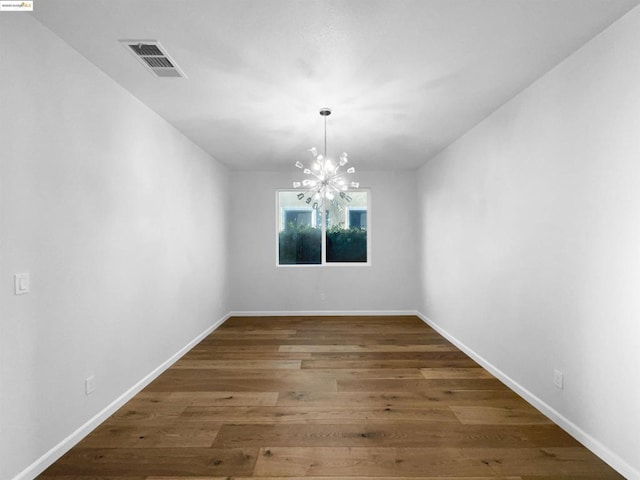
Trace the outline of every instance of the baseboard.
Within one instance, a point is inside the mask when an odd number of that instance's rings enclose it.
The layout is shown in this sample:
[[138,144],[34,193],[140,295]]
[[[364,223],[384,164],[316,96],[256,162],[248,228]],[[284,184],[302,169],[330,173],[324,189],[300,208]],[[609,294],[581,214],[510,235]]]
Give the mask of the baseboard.
[[42,456],[19,474],[12,480],[32,480],[40,474],[74,446],[149,384],[198,343],[217,328],[229,318],[229,313],[222,317],[155,369],[126,391],[110,404]]
[[600,442],[584,431],[530,391],[511,378],[472,349],[454,337],[422,313],[416,312],[417,316],[428,325],[466,354],[550,419],[628,480],[640,480],[640,472],[634,468]]
[[418,312],[414,310],[347,310],[343,311],[335,310],[320,310],[316,311],[231,311],[229,317],[259,317],[282,316],[406,316],[408,315],[417,316]]

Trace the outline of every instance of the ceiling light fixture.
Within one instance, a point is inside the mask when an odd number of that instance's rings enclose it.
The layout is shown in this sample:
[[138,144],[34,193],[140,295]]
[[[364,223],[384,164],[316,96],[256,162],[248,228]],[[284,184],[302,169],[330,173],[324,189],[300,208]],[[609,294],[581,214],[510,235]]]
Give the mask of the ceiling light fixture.
[[296,162],[295,166],[303,170],[304,174],[310,177],[303,180],[293,182],[293,187],[307,189],[296,197],[316,209],[320,208],[323,204],[325,199],[330,201],[339,198],[350,203],[352,199],[347,193],[350,188],[359,188],[359,183],[354,181],[348,182],[346,177],[355,172],[355,167],[350,167],[343,171],[340,170],[348,163],[347,153],[344,151],[336,163],[327,157],[327,151],[326,146],[327,142],[326,127],[327,118],[331,113],[330,108],[322,108],[319,113],[324,117],[324,153],[320,155],[315,147],[308,150],[314,158],[311,168],[306,168],[300,161]]

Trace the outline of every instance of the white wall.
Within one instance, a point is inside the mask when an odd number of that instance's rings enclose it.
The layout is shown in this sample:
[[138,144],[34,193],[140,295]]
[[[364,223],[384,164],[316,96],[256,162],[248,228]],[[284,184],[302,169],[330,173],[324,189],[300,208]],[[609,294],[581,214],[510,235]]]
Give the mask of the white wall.
[[[222,317],[225,311],[226,281],[227,171],[28,15],[18,13],[0,15],[0,479],[9,479],[19,474]],[[32,294],[13,296],[13,273],[30,271]],[[84,381],[90,374],[96,377],[97,391],[85,397]]]
[[[252,312],[304,312],[403,311],[416,309],[418,270],[417,266],[418,236],[415,172],[357,172],[356,176],[361,186],[371,188],[370,238],[372,242],[371,266],[338,266],[324,267],[310,266],[276,267],[276,189],[291,189],[291,182],[298,178],[292,161],[291,172],[233,172],[230,177],[232,190],[230,251],[231,309],[235,311]],[[360,167],[354,158],[355,168]]]
[[[567,428],[629,478],[640,479],[640,195],[640,8],[634,10],[477,126],[420,170],[418,186],[422,221],[422,310],[436,326],[510,378]],[[565,390],[556,389],[552,382],[554,368],[565,372]]]

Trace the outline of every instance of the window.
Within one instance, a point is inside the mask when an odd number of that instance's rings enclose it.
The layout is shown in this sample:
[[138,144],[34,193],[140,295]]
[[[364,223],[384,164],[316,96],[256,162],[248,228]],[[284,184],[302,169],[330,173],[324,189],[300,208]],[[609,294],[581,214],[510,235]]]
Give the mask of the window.
[[314,209],[298,199],[299,191],[277,191],[278,227],[278,244],[277,249],[278,265],[319,265],[342,264],[368,264],[370,260],[370,243],[368,225],[370,192],[362,190],[347,193],[351,198],[351,202],[345,203],[334,201],[327,202],[324,213],[320,208]]

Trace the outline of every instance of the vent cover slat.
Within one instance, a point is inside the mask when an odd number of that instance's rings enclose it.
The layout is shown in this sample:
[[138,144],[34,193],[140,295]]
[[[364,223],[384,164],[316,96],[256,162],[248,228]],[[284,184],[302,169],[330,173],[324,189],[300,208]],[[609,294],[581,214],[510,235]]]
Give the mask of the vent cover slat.
[[141,57],[150,67],[155,68],[173,68],[173,64],[165,57]]
[[164,55],[160,49],[156,45],[142,44],[135,45],[130,45],[130,47],[137,55],[152,56],[160,56]]

